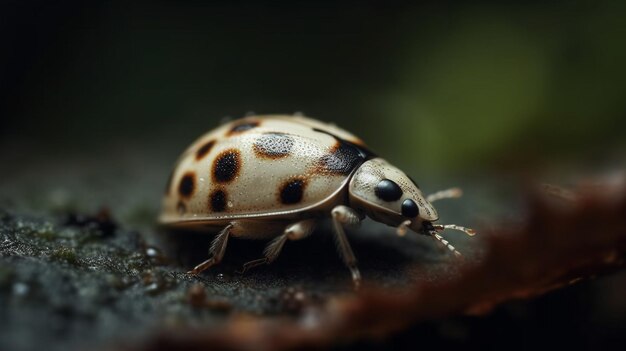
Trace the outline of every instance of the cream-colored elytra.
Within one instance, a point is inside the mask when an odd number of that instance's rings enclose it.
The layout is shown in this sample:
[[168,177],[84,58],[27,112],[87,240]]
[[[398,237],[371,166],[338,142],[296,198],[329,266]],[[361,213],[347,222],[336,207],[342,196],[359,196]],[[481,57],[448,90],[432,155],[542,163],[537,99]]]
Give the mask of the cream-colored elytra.
[[[324,166],[335,166],[344,161],[336,153],[341,139],[356,145],[363,145],[362,141],[350,133],[335,126],[300,116],[254,116],[231,122],[204,135],[197,140],[183,153],[176,166],[163,201],[163,208],[160,221],[165,224],[173,224],[190,221],[206,221],[288,215],[314,209],[319,206],[328,207],[337,194],[345,189],[349,174],[365,160],[348,160],[352,169],[343,169],[339,172]],[[215,179],[214,171],[218,157],[230,151],[237,153],[236,162],[237,171],[232,180],[220,181]],[[294,198],[286,202],[281,197],[281,190],[291,181],[302,187],[302,199]],[[190,174],[194,177],[193,192],[188,196],[182,196],[179,190],[184,176]],[[216,212],[212,206],[212,194],[219,190],[225,194],[224,209]],[[214,142],[209,151],[199,159],[199,150],[210,142]]]

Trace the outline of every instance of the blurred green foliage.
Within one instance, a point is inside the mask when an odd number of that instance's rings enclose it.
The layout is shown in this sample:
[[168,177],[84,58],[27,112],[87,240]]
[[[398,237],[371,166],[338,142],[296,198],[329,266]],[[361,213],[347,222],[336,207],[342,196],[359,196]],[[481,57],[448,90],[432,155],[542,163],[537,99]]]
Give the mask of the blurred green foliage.
[[435,43],[429,42],[427,33],[438,32],[441,22],[435,21],[420,26],[407,53],[407,64],[401,66],[404,73],[400,88],[390,94],[384,106],[401,129],[406,126],[421,133],[414,143],[422,158],[432,165],[448,167],[453,163],[463,166],[476,162],[523,156],[526,151],[534,157],[554,157],[576,155],[600,155],[610,147],[624,147],[626,96],[622,88],[626,82],[626,45],[626,6],[622,1],[590,4],[539,4],[514,6],[506,8],[475,7],[454,15]]

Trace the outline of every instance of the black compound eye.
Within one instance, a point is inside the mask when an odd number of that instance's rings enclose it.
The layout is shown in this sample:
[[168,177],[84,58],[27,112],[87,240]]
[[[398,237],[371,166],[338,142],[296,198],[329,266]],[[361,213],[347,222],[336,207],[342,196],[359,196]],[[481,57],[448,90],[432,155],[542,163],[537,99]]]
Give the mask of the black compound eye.
[[406,199],[402,204],[401,209],[402,215],[406,217],[412,218],[416,217],[419,213],[419,209],[415,202],[411,199]]
[[382,179],[377,185],[375,189],[375,195],[379,198],[383,200],[388,202],[395,201],[401,198],[403,192],[399,185],[392,181],[388,179]]

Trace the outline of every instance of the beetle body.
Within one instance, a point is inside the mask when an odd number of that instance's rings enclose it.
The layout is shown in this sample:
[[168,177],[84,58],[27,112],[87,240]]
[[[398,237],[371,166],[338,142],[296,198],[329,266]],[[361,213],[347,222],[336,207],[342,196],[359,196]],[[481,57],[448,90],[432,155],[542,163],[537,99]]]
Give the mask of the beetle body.
[[[223,256],[229,237],[273,239],[265,249],[265,257],[248,263],[244,269],[260,264],[269,263],[276,259],[286,241],[302,239],[313,231],[318,220],[327,217],[332,218],[339,248],[356,284],[360,281],[360,274],[356,266],[356,261],[342,227],[358,224],[365,216],[398,228],[399,234],[408,229],[435,237],[436,230],[443,230],[431,224],[438,219],[437,212],[415,183],[403,172],[370,151],[362,140],[341,128],[306,117],[276,115],[247,117],[223,125],[199,138],[180,157],[167,185],[160,222],[168,226],[210,231],[221,230],[212,243],[210,251],[212,257],[195,268],[191,273],[197,273],[219,262]],[[450,197],[458,194],[454,192],[445,197]]]

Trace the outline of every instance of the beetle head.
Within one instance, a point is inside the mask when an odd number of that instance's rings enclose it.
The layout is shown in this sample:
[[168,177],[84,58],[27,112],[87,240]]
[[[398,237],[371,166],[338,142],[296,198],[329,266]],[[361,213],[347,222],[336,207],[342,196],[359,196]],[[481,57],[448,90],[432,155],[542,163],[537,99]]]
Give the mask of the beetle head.
[[350,205],[355,208],[366,213],[372,219],[396,227],[405,222],[410,221],[409,227],[413,230],[420,233],[424,231],[423,225],[438,220],[438,214],[432,205],[428,202],[415,182],[410,179],[405,173],[381,158],[374,158],[363,163],[355,172],[349,184]]

